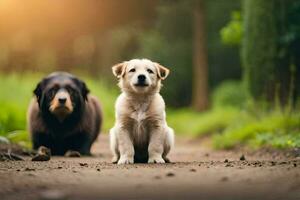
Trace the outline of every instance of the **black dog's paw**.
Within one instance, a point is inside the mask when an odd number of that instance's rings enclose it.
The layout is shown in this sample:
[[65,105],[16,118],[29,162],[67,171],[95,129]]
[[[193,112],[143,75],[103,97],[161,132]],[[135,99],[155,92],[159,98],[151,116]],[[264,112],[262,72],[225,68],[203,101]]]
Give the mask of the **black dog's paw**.
[[41,146],[38,148],[37,155],[35,155],[32,159],[32,161],[49,161],[51,157],[51,150],[49,148],[42,146]]
[[67,157],[81,157],[81,155],[78,151],[68,150],[65,154],[64,156]]

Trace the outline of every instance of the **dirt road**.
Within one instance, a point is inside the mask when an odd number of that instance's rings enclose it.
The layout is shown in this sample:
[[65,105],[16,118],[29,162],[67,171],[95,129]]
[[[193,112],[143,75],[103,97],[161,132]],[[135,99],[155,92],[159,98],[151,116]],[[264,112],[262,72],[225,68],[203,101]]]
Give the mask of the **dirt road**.
[[[110,164],[110,154],[108,148],[108,139],[107,135],[101,135],[98,142],[93,146],[94,157],[74,158],[53,157],[47,162],[32,162],[29,157],[24,161],[10,161],[0,162],[0,199],[14,199],[18,200],[25,199],[82,199],[86,200],[91,199],[215,199],[226,199],[230,200],[241,199],[245,200],[250,199],[276,199],[281,200],[300,199],[300,158],[271,153],[265,151],[256,153],[215,151],[209,149],[202,143],[181,138],[177,138],[176,148],[170,157],[174,163],[161,165],[157,164],[138,164],[121,166]],[[239,160],[243,153],[246,160]]]

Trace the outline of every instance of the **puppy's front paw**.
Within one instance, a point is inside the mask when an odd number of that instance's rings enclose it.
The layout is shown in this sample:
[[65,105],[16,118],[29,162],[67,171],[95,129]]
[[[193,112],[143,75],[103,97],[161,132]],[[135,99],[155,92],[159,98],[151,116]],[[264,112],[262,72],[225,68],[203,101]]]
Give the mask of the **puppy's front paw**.
[[121,156],[118,162],[118,164],[133,164],[134,162],[134,161],[133,157],[131,157]]
[[161,157],[163,156],[152,156],[154,157],[150,157],[148,160],[148,163],[165,163],[165,160]]
[[114,156],[111,161],[113,164],[119,163],[118,162],[119,158],[116,156]]

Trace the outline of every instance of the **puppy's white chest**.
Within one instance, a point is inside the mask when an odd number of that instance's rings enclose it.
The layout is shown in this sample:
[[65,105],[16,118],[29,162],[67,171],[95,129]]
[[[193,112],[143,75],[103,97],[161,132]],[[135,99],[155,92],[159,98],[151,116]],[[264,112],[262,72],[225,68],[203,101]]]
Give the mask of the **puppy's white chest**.
[[147,142],[147,135],[148,135],[146,126],[147,114],[143,109],[140,109],[135,111],[131,114],[131,118],[135,121],[133,121],[133,128],[132,132],[133,136],[133,141],[135,145],[144,146]]
[[146,119],[146,111],[148,106],[146,104],[142,104],[137,106],[136,105],[134,112],[132,112],[131,117],[132,118],[135,120],[136,120],[137,123],[141,123],[142,121]]
[[131,114],[131,118],[135,120],[137,124],[138,123],[139,124],[140,123],[144,120],[146,119],[146,113],[143,111],[136,111]]

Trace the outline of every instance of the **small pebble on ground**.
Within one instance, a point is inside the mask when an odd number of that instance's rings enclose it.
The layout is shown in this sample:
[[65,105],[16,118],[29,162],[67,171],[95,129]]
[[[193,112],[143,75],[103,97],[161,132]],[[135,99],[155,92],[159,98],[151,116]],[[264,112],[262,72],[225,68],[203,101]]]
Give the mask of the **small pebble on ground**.
[[172,172],[169,172],[165,175],[168,177],[172,177],[176,175]]
[[242,161],[246,160],[245,156],[244,155],[243,153],[240,157],[241,162]]

